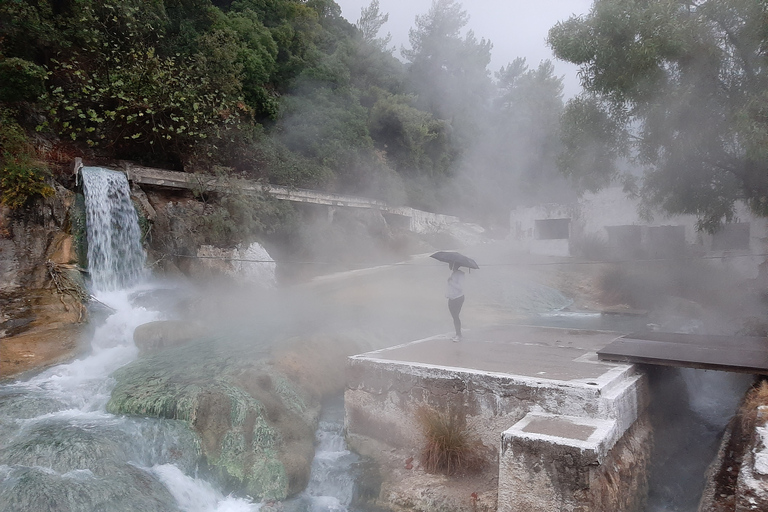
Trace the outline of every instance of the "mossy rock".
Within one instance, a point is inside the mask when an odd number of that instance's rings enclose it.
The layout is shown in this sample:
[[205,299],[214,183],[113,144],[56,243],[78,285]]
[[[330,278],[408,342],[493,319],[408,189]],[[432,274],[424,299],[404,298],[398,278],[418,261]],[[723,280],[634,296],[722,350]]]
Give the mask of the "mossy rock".
[[[138,360],[116,371],[113,376],[117,382],[106,410],[112,413],[175,419],[186,421],[200,438],[204,464],[228,492],[243,493],[260,500],[281,500],[303,489],[309,473],[316,416],[301,391],[296,389],[266,361],[247,359],[222,349],[216,340],[201,340],[185,346],[169,349]],[[296,437],[305,438],[298,443],[305,464],[294,464],[295,459],[286,447],[290,445],[295,453]],[[285,460],[292,461],[287,471]]]

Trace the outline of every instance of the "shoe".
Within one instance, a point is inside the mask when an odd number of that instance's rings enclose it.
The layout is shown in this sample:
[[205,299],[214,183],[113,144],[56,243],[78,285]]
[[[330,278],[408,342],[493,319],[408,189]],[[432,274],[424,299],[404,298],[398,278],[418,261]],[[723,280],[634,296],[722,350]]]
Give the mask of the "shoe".
[[453,342],[459,342],[461,339],[461,337],[457,336],[455,336],[451,338]]

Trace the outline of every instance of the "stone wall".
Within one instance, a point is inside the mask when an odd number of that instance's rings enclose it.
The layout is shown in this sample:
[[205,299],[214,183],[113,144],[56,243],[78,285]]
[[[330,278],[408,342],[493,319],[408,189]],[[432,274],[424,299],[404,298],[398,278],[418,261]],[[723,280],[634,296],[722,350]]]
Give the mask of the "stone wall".
[[[375,458],[385,467],[381,501],[403,503],[455,503],[450,507],[427,505],[422,510],[471,510],[475,506],[507,511],[560,510],[635,512],[646,497],[646,483],[651,444],[646,410],[649,398],[647,377],[634,365],[600,362],[594,352],[615,338],[616,333],[505,325],[472,331],[472,338],[456,346],[440,335],[349,357],[345,398],[347,436],[352,449]],[[441,492],[438,479],[427,480],[427,469],[416,462],[429,444],[422,412],[426,407],[443,414],[456,411],[478,438],[477,451],[486,453],[485,481],[494,480],[470,501],[462,502],[473,493],[471,480],[455,479]],[[431,489],[428,495],[407,483],[415,478]],[[403,475],[397,466],[413,461],[413,476]],[[454,486],[468,492],[456,494]]]

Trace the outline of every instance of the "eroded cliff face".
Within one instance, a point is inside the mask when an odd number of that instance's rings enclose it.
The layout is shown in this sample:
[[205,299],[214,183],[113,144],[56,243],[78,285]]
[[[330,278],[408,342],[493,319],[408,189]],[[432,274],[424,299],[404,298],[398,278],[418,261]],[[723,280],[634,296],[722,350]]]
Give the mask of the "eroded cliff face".
[[51,365],[71,358],[81,350],[87,312],[83,304],[84,288],[83,277],[78,269],[78,245],[84,235],[84,216],[77,213],[75,193],[55,183],[55,195],[35,202],[21,211],[13,211],[5,207],[0,208],[0,379],[16,376],[26,371]]

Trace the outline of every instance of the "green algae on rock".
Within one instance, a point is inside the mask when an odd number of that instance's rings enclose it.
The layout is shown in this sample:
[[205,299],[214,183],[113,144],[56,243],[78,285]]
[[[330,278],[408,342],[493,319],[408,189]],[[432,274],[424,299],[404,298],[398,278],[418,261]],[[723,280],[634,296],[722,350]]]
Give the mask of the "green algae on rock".
[[[208,339],[163,351],[135,361],[113,373],[116,384],[107,407],[109,413],[147,416],[183,420],[199,436],[204,466],[230,491],[240,492],[257,499],[281,500],[302,489],[311,465],[313,432],[317,419],[317,407],[310,406],[308,397],[267,362],[252,353],[250,358],[221,349],[217,340]],[[297,444],[295,435],[285,427],[286,423],[301,424],[305,440]],[[297,458],[303,462],[296,465]]]

